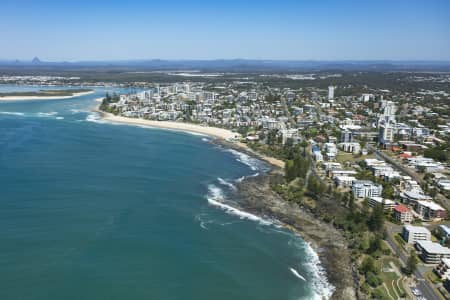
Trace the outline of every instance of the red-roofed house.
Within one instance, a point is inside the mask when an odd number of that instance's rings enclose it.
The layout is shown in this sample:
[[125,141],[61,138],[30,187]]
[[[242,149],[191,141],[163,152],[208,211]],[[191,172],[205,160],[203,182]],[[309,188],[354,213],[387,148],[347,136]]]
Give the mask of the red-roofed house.
[[402,223],[408,223],[412,221],[413,220],[413,216],[409,208],[404,205],[400,204],[394,207],[394,216],[396,220]]
[[396,146],[392,146],[392,150],[390,151],[396,152],[400,152],[402,149],[400,147]]
[[403,153],[399,155],[400,158],[405,159],[413,157],[413,155],[408,153]]

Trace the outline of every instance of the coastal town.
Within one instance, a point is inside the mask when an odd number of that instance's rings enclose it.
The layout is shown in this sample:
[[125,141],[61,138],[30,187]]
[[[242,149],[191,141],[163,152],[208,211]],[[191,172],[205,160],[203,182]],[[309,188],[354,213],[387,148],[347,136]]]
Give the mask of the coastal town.
[[2,43],[0,57],[0,300],[120,299],[201,300],[450,300],[450,0],[304,1],[157,1],[18,1],[1,1]]
[[[375,88],[369,93],[349,93],[351,86],[330,85],[326,88],[314,87],[298,88],[276,87],[257,81],[237,80],[224,82],[202,82],[148,83],[137,92],[126,94],[108,94],[102,102],[101,110],[122,117],[163,122],[195,124],[199,126],[222,128],[234,133],[229,142],[242,143],[254,151],[285,161],[286,181],[273,188],[283,197],[315,212],[341,230],[348,239],[356,272],[356,285],[361,293],[379,299],[450,299],[450,223],[448,217],[450,193],[450,95],[443,91],[422,90],[401,92]],[[326,215],[317,212],[320,196],[332,195],[339,195],[333,200],[353,218],[357,213],[368,219],[361,229],[372,231],[365,238],[363,233],[339,222],[339,213]],[[412,77],[408,80],[448,82],[449,77],[438,76]],[[307,165],[306,170],[290,176],[297,163]],[[315,75],[309,75],[299,80],[310,80]],[[298,149],[299,158],[292,154],[293,149]],[[340,74],[327,74],[330,79]]]
[[[194,132],[214,137],[213,141],[246,153],[274,166],[269,173],[247,179],[237,188],[244,197],[244,208],[257,214],[263,211],[299,234],[319,250],[331,283],[336,287],[333,297],[339,299],[450,299],[450,218],[448,214],[450,194],[450,94],[448,73],[387,73],[322,71],[317,73],[237,73],[185,71],[156,71],[149,73],[128,73],[119,79],[108,73],[93,78],[83,73],[48,75],[2,75],[0,81],[8,86],[34,85],[38,90],[34,92],[4,93],[2,99],[51,99],[52,93],[57,93],[61,99],[92,93],[98,88],[109,92],[97,101],[96,113],[106,121]],[[334,276],[334,272],[342,272],[341,276]]]

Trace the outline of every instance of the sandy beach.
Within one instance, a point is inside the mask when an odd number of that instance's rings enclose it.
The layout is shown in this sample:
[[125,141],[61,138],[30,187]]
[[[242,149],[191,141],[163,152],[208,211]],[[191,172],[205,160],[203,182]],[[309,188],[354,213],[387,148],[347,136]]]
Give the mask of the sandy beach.
[[7,101],[13,101],[40,100],[52,100],[67,99],[87,95],[94,93],[94,91],[89,91],[85,92],[81,92],[72,94],[74,95],[66,96],[0,96],[0,101],[4,100]]
[[115,115],[98,110],[95,110],[100,113],[103,119],[111,122],[142,126],[147,126],[166,129],[191,132],[206,135],[226,142],[235,147],[253,155],[266,162],[278,168],[284,168],[284,161],[257,153],[251,149],[244,143],[233,141],[237,138],[240,138],[240,134],[226,129],[220,128],[187,123],[167,121],[158,121],[124,117]]

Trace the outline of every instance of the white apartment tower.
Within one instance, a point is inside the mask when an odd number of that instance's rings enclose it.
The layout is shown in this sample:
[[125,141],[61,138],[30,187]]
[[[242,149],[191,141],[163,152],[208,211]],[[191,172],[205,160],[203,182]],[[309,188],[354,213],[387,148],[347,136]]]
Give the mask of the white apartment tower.
[[333,100],[334,98],[334,93],[335,87],[333,86],[329,86],[328,89],[328,100]]
[[379,129],[379,141],[382,145],[383,144],[389,143],[394,141],[395,125],[395,123],[390,121],[387,121],[380,124]]
[[190,94],[190,86],[187,82],[185,85],[184,83],[184,92],[188,94],[189,92]]
[[381,103],[381,105],[383,109],[383,113],[382,118],[388,121],[395,120],[395,115],[397,108],[394,102],[390,101],[382,100]]
[[394,102],[385,100],[381,100],[381,107],[383,108],[383,112],[380,116],[378,121],[379,133],[379,143],[384,144],[389,143],[394,141],[395,128],[396,124],[395,115],[397,108]]
[[365,198],[376,197],[380,197],[382,193],[382,186],[378,184],[374,184],[373,182],[365,180],[358,180],[353,183],[352,188],[352,192],[356,199],[357,198]]

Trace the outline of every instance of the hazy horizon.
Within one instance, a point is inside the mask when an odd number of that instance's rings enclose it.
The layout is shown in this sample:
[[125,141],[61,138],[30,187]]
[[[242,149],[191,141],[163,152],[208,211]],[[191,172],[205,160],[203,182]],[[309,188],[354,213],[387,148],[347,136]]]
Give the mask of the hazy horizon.
[[73,60],[61,60],[43,59],[37,55],[33,57],[20,59],[16,58],[12,59],[0,57],[0,62],[12,62],[17,61],[25,63],[31,62],[35,59],[39,59],[40,62],[45,63],[106,63],[115,62],[119,63],[136,62],[150,62],[154,61],[179,62],[191,62],[195,61],[202,62],[229,61],[244,61],[267,62],[289,62],[334,63],[389,63],[450,63],[450,59],[413,59],[409,60],[399,59],[338,59],[334,60],[322,59],[266,59],[262,58],[258,59],[252,58],[202,58],[195,59],[187,58],[176,58],[172,59],[156,58],[135,58],[101,59],[91,60],[87,59]]
[[36,2],[26,0],[8,1],[0,3],[0,25],[8,30],[3,31],[3,44],[0,50],[0,58],[4,60],[30,60],[37,55],[42,61],[112,61],[160,59],[165,60],[228,60],[232,59],[302,61],[450,61],[450,36],[447,31],[450,26],[450,2],[443,0],[426,1],[412,0],[364,2],[358,1],[326,1],[319,3],[309,3],[305,1],[231,1],[216,3],[199,0],[188,2],[176,0],[170,1],[101,1],[89,2],[84,0],[68,3],[49,0]]

